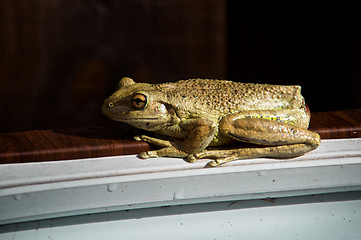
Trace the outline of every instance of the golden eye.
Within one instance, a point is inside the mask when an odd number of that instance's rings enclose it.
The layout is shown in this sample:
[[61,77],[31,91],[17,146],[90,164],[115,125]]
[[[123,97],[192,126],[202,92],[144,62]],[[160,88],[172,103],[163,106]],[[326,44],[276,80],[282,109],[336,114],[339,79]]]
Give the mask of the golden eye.
[[109,102],[108,105],[110,108],[114,107],[114,103],[113,102]]
[[147,98],[144,94],[138,93],[134,95],[133,94],[131,101],[131,103],[134,109],[139,110],[144,109],[146,107],[147,103]]

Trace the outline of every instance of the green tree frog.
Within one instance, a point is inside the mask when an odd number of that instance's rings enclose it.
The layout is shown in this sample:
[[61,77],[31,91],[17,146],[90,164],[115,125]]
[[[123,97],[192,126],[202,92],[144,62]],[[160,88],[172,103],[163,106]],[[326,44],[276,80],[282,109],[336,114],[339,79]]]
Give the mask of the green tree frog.
[[[105,100],[101,111],[111,119],[129,124],[137,128],[154,132],[159,138],[143,135],[134,137],[139,141],[144,141],[163,147],[158,150],[143,152],[139,156],[143,158],[168,156],[185,158],[190,162],[194,162],[205,157],[213,160],[207,164],[212,167],[235,160],[261,157],[284,158],[290,158],[302,155],[318,147],[320,143],[320,136],[316,133],[308,130],[310,118],[310,113],[301,94],[301,86],[290,86],[246,83],[241,83],[223,80],[199,79],[182,80],[174,83],[162,83],[158,84],[138,83],[126,77],[120,80],[118,90]],[[238,147],[230,148],[229,144],[238,141],[254,144],[254,147]]]

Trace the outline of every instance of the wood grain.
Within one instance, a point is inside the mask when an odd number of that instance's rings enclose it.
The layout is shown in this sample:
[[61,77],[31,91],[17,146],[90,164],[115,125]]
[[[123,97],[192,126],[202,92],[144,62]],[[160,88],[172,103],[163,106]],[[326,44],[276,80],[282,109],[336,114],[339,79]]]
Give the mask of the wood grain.
[[325,112],[316,112],[311,115],[310,130],[314,131],[320,134],[321,138],[324,139],[350,138],[356,138],[361,137],[361,109],[351,109],[353,110],[348,110]]
[[[140,132],[124,124],[118,124],[118,125],[94,128],[67,129],[57,130],[37,130],[24,132],[6,133],[0,134],[0,164],[13,163],[47,161],[88,158],[132,154],[136,154],[140,152],[150,150],[152,146],[150,146],[146,143],[133,141],[132,137]],[[313,113],[311,119],[310,129],[320,134],[322,139],[337,138],[348,138],[361,137],[361,109]]]
[[0,134],[0,164],[39,161],[48,161],[99,157],[131,154],[135,154],[144,151],[150,150],[150,146],[144,142],[136,142],[130,138],[135,134],[132,129],[127,126],[121,124],[118,126],[112,126],[97,128],[67,129],[57,130],[37,130],[24,132],[8,133]]

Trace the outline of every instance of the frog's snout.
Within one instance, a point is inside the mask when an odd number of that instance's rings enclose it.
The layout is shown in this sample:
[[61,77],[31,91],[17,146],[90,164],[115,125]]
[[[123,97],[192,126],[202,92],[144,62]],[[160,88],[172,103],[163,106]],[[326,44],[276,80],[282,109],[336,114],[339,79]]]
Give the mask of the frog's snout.
[[114,103],[110,101],[109,101],[107,105],[108,105],[109,108],[113,108],[114,107]]
[[107,99],[105,99],[103,103],[101,111],[102,111],[102,113],[108,116],[109,112],[109,109],[113,108],[115,106],[114,102],[111,101]]
[[104,115],[113,120],[118,119],[118,117],[122,115],[127,112],[127,108],[122,106],[122,105],[112,99],[105,99],[102,106],[101,111]]

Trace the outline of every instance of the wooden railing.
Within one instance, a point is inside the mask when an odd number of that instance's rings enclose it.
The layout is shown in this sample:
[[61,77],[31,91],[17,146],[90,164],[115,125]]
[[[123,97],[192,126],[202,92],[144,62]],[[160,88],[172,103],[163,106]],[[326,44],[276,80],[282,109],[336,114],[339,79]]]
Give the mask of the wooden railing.
[[[4,133],[0,134],[0,164],[62,160],[99,157],[121,155],[134,154],[151,149],[151,146],[144,142],[136,142],[131,138],[135,134],[133,129],[123,124],[116,124],[116,125],[92,128],[49,130],[37,130],[24,132]],[[317,112],[312,114],[311,119],[310,130],[320,133],[322,139],[345,138],[354,138],[361,137],[361,109],[348,110],[328,112]]]

